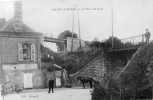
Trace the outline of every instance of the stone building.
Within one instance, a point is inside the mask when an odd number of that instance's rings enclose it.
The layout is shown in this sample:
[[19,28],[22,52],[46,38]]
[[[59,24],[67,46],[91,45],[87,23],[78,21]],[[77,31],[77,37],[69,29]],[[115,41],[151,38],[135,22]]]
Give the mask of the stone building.
[[23,89],[30,88],[36,88],[43,87],[43,77],[40,69],[41,59],[40,47],[42,35],[41,33],[36,32],[32,29],[23,23],[22,18],[22,2],[20,1],[15,1],[14,6],[14,17],[7,21],[4,18],[0,19],[0,71],[1,75],[0,75],[2,84],[3,83],[8,82],[12,82],[14,87],[25,88]]
[[51,78],[54,79],[55,85],[54,83],[55,87],[57,87],[66,86],[68,81],[68,78],[66,70],[64,69],[60,66],[56,64],[54,64],[51,62],[45,63],[47,62],[43,63],[45,62],[42,62],[42,67],[46,68],[43,70],[44,74],[45,77],[43,78],[45,79],[44,82],[45,87],[48,87],[48,83]]
[[[71,51],[77,51],[80,47],[80,40],[77,38],[73,38],[73,50]],[[69,53],[71,50],[72,42],[72,38],[71,37],[67,37],[67,41],[66,46],[68,48],[66,48]],[[85,45],[84,41],[82,39],[81,41],[81,47],[84,47]]]

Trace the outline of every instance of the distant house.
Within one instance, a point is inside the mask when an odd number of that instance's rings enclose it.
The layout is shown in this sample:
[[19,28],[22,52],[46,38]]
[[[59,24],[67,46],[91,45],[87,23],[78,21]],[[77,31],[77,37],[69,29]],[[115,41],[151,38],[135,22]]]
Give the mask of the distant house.
[[52,64],[51,62],[49,63],[42,63],[42,67],[45,67],[45,71],[44,69],[43,71],[45,75],[44,74],[45,78],[45,82],[44,80],[46,87],[48,87],[48,83],[50,78],[53,78],[55,82],[55,87],[60,87],[66,85],[68,80],[67,73],[65,69],[64,69],[60,66],[56,64]]
[[36,32],[32,29],[23,23],[22,18],[22,2],[20,1],[15,1],[14,10],[15,10],[14,17],[9,20],[5,22],[5,19],[0,19],[0,26],[1,24],[0,31],[0,74],[1,82],[4,83],[10,81],[12,82],[14,87],[25,88],[23,89],[30,88],[36,88],[43,87],[42,73],[40,69],[41,59],[40,47],[42,35],[41,33]]
[[67,37],[67,43],[65,44],[67,44],[66,48],[67,46],[67,51],[70,52],[71,50],[72,43],[73,43],[73,51],[77,51],[80,47],[80,43],[81,43],[81,47],[84,47],[85,45],[84,41],[82,39],[81,41],[77,38],[73,38],[73,42],[72,42],[72,38],[71,37]]

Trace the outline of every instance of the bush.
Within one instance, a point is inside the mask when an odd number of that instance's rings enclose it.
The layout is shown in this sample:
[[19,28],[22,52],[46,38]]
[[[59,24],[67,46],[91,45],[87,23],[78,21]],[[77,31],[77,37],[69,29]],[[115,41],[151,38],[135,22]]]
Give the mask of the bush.
[[60,57],[59,60],[56,60],[56,64],[58,64],[58,65],[63,67],[63,68],[67,70],[68,74],[72,74],[78,71],[88,64],[88,63],[100,54],[101,54],[102,50],[103,49],[94,49],[96,50],[91,50],[86,52],[86,51],[81,50],[76,52],[69,52],[65,55]]

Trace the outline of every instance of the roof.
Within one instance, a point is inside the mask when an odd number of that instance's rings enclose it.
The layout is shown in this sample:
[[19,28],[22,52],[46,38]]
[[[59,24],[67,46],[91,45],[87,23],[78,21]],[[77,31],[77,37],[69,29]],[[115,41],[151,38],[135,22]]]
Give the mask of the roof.
[[55,70],[62,70],[64,69],[60,66],[56,64],[54,64],[51,62],[42,62],[42,69],[48,69],[48,68],[52,70],[52,71]]
[[58,68],[62,69],[62,67],[58,65],[54,64],[54,66],[56,66]]
[[[7,31],[12,32],[16,32],[14,29],[15,18],[14,17],[12,18],[6,22],[6,23],[2,28],[1,30],[0,28],[0,31]],[[35,31],[25,24],[23,22],[23,27],[22,25],[23,29],[22,32],[35,32]]]

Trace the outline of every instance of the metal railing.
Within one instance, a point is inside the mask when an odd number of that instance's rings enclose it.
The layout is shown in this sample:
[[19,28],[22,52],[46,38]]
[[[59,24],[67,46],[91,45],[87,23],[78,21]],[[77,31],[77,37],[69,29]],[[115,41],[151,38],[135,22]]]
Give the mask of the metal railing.
[[20,88],[13,84],[12,81],[7,81],[9,82],[6,82],[1,85],[1,90],[2,88],[1,93],[3,94],[14,93],[14,92],[18,93],[22,91],[23,89],[24,88]]
[[59,43],[63,43],[64,44],[65,43],[65,39],[60,39],[48,37],[44,37],[44,41],[47,42]]
[[131,43],[129,44],[133,45],[138,45],[142,43],[145,43],[146,39],[145,41],[145,36],[143,35],[138,35],[140,36],[135,36],[123,39],[121,39],[121,43],[122,42],[125,44]]
[[9,82],[5,82],[5,83],[1,85],[1,90],[2,88],[1,93],[4,94],[5,94],[13,92],[13,84],[10,80]]
[[142,45],[146,43],[146,40],[145,35],[138,35],[140,36],[135,36],[127,38],[121,39],[118,41],[114,41],[114,47],[111,49],[116,49],[129,47],[138,46]]

